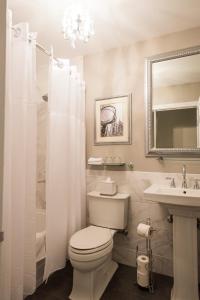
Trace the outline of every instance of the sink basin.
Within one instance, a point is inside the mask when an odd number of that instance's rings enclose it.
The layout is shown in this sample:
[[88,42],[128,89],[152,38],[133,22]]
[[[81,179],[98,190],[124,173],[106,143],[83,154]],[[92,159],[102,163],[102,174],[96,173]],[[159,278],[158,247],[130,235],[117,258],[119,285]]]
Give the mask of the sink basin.
[[156,202],[167,207],[169,211],[169,213],[173,215],[173,261],[174,283],[171,295],[171,300],[199,300],[198,285],[198,263],[197,240],[197,219],[200,215],[200,190],[196,190],[179,188],[168,187],[156,184],[153,184],[144,191],[144,199],[151,201]]
[[144,199],[149,200],[160,203],[181,206],[200,207],[200,190],[191,189],[175,188],[168,187],[155,184],[154,184],[147,188],[144,192]]

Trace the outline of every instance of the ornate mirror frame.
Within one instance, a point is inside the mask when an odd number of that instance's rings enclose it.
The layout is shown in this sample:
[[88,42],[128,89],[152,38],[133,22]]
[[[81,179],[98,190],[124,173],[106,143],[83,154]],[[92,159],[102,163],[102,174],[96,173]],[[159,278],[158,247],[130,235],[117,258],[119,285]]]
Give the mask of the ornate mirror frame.
[[[146,121],[145,128],[145,152],[147,157],[161,156],[184,157],[200,157],[200,148],[156,148],[152,147],[153,135],[152,104],[152,69],[153,63],[180,58],[193,55],[200,54],[200,46],[196,46],[194,47],[188,48],[156,55],[146,58],[145,65],[146,76],[145,81],[145,111],[146,115],[145,117]],[[197,122],[200,122],[198,119]]]

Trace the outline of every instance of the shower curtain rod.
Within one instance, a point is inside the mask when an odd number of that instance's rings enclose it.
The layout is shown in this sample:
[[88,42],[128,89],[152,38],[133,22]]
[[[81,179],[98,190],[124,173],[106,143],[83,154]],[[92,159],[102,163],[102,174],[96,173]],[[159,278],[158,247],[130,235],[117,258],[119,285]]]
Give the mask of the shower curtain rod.
[[[45,47],[40,44],[36,42],[36,47],[40,50],[45,54],[49,56],[52,56],[51,52],[45,49]],[[60,63],[59,59],[54,57],[54,60],[58,62],[59,63]]]
[[49,56],[51,56],[51,53],[47,50],[40,44],[36,42],[36,47],[40,50],[45,54]]
[[[40,44],[36,42],[36,47],[40,50],[45,54],[49,56],[51,56],[51,52],[46,49],[45,47]],[[12,30],[16,32],[17,32],[17,29],[13,27],[12,26]],[[58,63],[59,61],[59,59],[55,58],[54,58]],[[31,39],[28,40],[31,41]]]
[[[45,54],[49,56],[51,56],[51,52],[46,49],[45,47],[40,44],[36,42],[36,47]],[[48,102],[48,94],[46,94],[42,96],[42,99],[47,102]],[[14,32],[15,30],[16,34],[19,34],[19,30],[17,28],[13,27],[11,27]],[[55,58],[54,59],[59,63],[59,59]],[[28,40],[31,41],[31,39]]]

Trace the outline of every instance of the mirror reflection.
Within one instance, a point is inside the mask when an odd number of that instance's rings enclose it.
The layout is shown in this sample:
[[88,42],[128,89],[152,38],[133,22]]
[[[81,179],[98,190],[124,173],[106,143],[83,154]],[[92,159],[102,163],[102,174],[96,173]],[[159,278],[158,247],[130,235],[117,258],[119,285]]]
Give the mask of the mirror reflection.
[[152,134],[152,144],[153,148],[196,148],[200,147],[199,124],[198,119],[199,115],[200,91],[200,54],[181,57],[160,61],[156,61],[152,63]]

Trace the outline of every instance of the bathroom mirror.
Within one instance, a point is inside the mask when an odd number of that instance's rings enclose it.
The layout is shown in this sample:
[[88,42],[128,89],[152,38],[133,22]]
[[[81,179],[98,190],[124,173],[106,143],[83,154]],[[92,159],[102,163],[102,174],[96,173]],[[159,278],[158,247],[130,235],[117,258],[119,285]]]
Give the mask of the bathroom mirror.
[[195,47],[157,55],[146,59],[146,156],[191,156],[200,156],[200,130],[199,126],[200,102],[200,46]]

